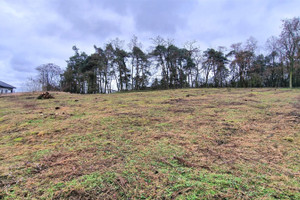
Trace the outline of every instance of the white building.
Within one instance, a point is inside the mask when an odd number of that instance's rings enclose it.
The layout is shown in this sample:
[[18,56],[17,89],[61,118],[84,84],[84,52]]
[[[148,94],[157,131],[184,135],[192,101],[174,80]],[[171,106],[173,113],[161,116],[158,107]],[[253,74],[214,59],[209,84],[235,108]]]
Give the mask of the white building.
[[1,81],[0,82],[0,94],[7,93],[13,93],[15,88],[15,87]]

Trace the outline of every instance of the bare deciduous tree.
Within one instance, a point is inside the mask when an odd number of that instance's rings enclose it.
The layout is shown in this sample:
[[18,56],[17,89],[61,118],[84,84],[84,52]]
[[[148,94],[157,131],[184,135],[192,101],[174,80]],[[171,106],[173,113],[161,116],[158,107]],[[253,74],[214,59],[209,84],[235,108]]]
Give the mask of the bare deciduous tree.
[[44,91],[57,90],[59,89],[60,81],[60,76],[62,73],[62,71],[60,67],[52,63],[47,63],[49,64],[44,64],[37,67],[36,69],[38,72],[38,80],[39,82],[42,86],[42,90]]
[[300,18],[298,17],[296,18],[283,20],[283,27],[282,31],[280,35],[279,42],[283,51],[285,58],[287,62],[286,63],[289,73],[289,87],[292,88],[293,86],[293,74],[295,67],[297,63],[297,58],[299,55],[300,35]]
[[30,92],[32,92],[41,91],[42,89],[40,82],[32,77],[30,77],[26,80],[25,85],[25,91]]

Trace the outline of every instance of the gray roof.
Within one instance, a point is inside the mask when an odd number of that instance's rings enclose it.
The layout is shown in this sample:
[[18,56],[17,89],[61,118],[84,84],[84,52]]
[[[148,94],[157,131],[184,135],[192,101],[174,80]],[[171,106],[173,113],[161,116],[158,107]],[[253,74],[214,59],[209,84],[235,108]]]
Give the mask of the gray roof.
[[0,87],[5,88],[12,89],[17,87],[15,87],[1,81],[0,82]]

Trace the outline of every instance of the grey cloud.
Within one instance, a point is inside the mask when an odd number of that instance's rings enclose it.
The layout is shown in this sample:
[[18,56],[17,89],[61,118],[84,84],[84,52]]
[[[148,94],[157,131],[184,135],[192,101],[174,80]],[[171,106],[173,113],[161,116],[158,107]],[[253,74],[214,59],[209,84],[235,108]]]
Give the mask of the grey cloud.
[[184,26],[184,18],[180,16],[179,15],[180,8],[180,4],[176,3],[172,3],[168,2],[171,7],[167,8],[167,4],[155,1],[153,2],[147,2],[143,4],[140,4],[139,9],[136,10],[136,13],[134,13],[135,17],[136,26],[137,30],[146,31],[154,31],[158,34],[169,33],[175,33],[178,26]]
[[32,72],[34,71],[33,66],[34,68],[34,65],[32,61],[23,56],[18,55],[14,55],[12,59],[10,60],[10,64],[13,70],[15,70],[19,72]]
[[56,37],[60,38],[62,40],[69,40],[73,41],[80,40],[92,37],[104,37],[104,38],[108,37],[112,34],[116,34],[121,33],[120,28],[118,25],[105,20],[98,19],[92,20],[85,20],[79,19],[76,21],[71,21],[70,23],[70,27],[63,27],[63,25],[56,24],[51,22],[39,27],[38,30],[39,34],[44,35],[42,36]]
[[63,32],[63,28],[62,25],[59,24],[55,22],[48,22],[48,23],[41,25],[37,26],[37,32],[41,35],[46,37],[49,36],[56,36],[60,37],[62,36],[64,31]]
[[94,44],[100,46],[110,39],[117,37],[128,40],[135,33],[144,44],[150,43],[148,39],[159,35],[175,39],[176,44],[180,45],[189,40],[200,40],[202,50],[211,47],[222,45],[229,47],[231,43],[243,42],[250,36],[256,37],[261,45],[270,36],[280,34],[280,19],[289,18],[299,15],[300,0],[285,1],[281,0],[268,0],[264,1],[258,0],[230,0],[226,1],[220,0],[103,0],[23,0],[0,0],[0,80],[16,85],[25,81],[28,76],[34,76],[35,72],[34,68],[42,63],[54,62],[64,68],[66,64],[65,60],[73,54],[71,47],[75,44],[83,51],[91,53]]
[[178,28],[185,28],[188,18],[189,14],[197,4],[197,0],[188,0],[184,1],[180,0],[163,0],[165,1],[157,0],[150,0],[152,1],[144,0],[125,0],[121,1],[115,0],[105,0],[100,3],[104,9],[110,9],[122,15],[128,15],[133,17],[135,23],[136,29],[139,33],[144,32],[149,32],[157,34],[167,34],[171,33],[174,34]]
[[70,27],[64,29],[61,35],[63,40],[74,39],[74,40],[78,39],[97,36],[100,37],[107,37],[112,34],[119,33],[119,35],[121,31],[119,22],[113,20],[107,19],[107,17],[101,15],[102,8],[98,4],[94,3],[90,3],[79,1],[62,1],[58,0],[60,1],[56,1],[56,4],[52,5],[52,9],[57,12],[60,16],[61,20],[69,23]]
[[182,29],[186,28],[186,24],[189,14],[193,9],[195,5],[195,1],[183,1],[177,0],[171,1],[173,0],[161,1],[156,0],[154,1],[142,1],[137,4],[136,8],[132,12],[134,16],[135,21],[137,30],[150,32],[154,32],[157,34],[171,33],[175,33],[177,29],[181,28]]
[[119,33],[121,33],[119,24],[105,20],[97,19],[89,21],[85,20],[79,20],[75,23],[73,25],[71,29],[67,31],[66,30],[67,37],[70,37],[75,39],[87,37],[92,36],[97,37],[107,37],[112,34]]

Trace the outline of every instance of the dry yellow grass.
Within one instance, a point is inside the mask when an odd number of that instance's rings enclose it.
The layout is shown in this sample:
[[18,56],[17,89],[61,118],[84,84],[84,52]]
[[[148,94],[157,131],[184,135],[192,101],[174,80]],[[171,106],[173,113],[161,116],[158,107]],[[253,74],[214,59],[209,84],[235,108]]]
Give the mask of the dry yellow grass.
[[300,199],[300,166],[299,162],[300,144],[300,90],[276,89],[186,89],[159,91],[121,93],[102,95],[82,95],[63,93],[52,93],[56,99],[36,100],[37,94],[26,94],[0,96],[0,199],[66,199],[180,199],[273,199],[277,198]]

